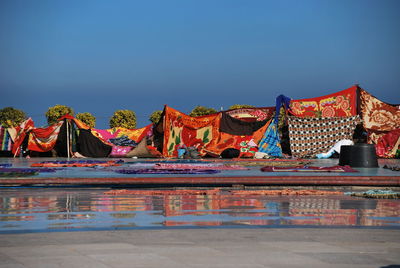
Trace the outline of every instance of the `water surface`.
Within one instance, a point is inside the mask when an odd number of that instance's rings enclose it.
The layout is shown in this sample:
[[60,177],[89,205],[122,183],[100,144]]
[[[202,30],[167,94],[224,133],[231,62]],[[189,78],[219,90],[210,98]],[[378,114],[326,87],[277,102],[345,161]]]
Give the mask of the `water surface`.
[[111,193],[109,188],[1,188],[0,193],[0,232],[4,233],[13,232],[37,232],[81,230],[106,230],[119,229],[201,227],[232,227],[245,226],[249,228],[256,227],[361,227],[388,228],[400,228],[400,201],[395,199],[369,199],[347,196],[270,196],[243,192],[239,195],[224,190],[209,194],[204,194],[176,191],[158,191],[154,194],[138,190],[133,193]]

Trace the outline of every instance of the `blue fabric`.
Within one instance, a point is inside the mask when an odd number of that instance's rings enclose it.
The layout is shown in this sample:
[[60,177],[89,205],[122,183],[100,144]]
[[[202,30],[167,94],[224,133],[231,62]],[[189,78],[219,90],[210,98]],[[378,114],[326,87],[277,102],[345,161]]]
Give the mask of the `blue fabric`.
[[280,109],[283,105],[285,108],[289,108],[291,98],[287,97],[283,95],[279,95],[276,99],[276,109],[275,118],[274,120],[277,125],[278,121],[278,120]]
[[277,124],[275,121],[271,121],[271,122],[264,134],[264,135],[259,144],[259,148],[258,151],[275,157],[281,157],[282,155],[282,151],[280,143],[280,140],[277,128]]

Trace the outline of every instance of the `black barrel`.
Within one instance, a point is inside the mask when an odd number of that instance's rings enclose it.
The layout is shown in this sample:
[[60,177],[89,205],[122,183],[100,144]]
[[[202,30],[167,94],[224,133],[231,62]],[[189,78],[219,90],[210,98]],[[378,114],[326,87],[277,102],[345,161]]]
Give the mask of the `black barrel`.
[[350,165],[350,162],[352,150],[353,145],[342,145],[340,149],[339,161],[339,165],[341,166]]
[[351,146],[347,145],[341,146],[341,149],[339,161],[339,165],[350,165],[351,167],[355,167],[374,168],[379,167],[377,158],[376,153],[375,145],[369,144],[360,143],[360,144],[351,145]]
[[374,168],[379,167],[377,158],[376,153],[375,145],[371,144],[367,144],[359,143],[361,144],[357,144],[353,145],[350,162],[350,166],[353,167],[363,167]]

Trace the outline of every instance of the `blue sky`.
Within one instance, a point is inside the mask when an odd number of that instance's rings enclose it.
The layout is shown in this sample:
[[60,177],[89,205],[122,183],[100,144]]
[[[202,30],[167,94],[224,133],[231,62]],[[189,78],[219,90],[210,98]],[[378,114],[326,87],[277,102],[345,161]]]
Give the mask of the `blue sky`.
[[226,109],[233,104],[251,104],[257,106],[273,106],[276,96],[284,94],[294,99],[316,97],[345,89],[356,83],[383,101],[399,104],[400,63],[400,0],[294,0],[256,1],[219,0],[145,1],[123,0],[71,0],[67,1],[49,0],[1,0],[0,8],[0,108],[11,106],[23,110],[40,126],[46,124],[45,113],[50,106],[61,104],[70,106],[77,112],[89,112],[97,117],[97,128],[108,128],[108,120],[116,109],[129,109],[136,112],[139,127],[147,126],[149,115],[156,110],[162,110],[164,103],[188,114],[196,105]]

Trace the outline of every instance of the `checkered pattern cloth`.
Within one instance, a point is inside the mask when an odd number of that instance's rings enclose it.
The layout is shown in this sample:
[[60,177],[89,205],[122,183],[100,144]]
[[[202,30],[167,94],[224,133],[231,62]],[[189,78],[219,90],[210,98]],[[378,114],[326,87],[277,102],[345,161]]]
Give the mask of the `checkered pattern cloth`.
[[320,118],[298,117],[290,116],[288,117],[289,129],[289,135],[291,151],[293,156],[305,158],[306,157],[313,157],[317,154],[325,152],[332,148],[335,143],[346,138],[352,140],[353,133],[356,126],[360,121],[359,116],[345,117]]
[[271,156],[278,157],[282,156],[282,152],[279,135],[277,129],[277,125],[273,119],[270,124],[265,132],[265,133],[259,144],[259,152],[265,153]]

